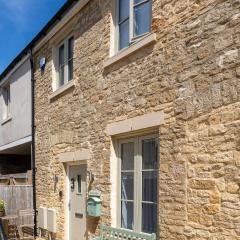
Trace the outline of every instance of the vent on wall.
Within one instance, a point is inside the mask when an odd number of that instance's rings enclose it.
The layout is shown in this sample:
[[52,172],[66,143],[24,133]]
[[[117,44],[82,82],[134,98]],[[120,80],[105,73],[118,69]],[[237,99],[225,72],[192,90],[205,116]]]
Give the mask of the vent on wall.
[[38,214],[38,227],[42,229],[47,229],[47,208],[43,207],[39,207]]
[[51,208],[47,209],[47,229],[49,232],[56,233],[56,210],[54,209],[49,209]]

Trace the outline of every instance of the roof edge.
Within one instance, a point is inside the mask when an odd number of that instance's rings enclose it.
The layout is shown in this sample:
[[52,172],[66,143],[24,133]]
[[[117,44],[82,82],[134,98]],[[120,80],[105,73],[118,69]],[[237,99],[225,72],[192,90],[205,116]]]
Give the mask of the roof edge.
[[69,12],[78,1],[82,1],[80,0],[67,0],[67,1],[57,12],[37,34],[27,45],[10,63],[4,70],[0,75],[0,82],[5,78],[8,73],[12,70],[17,63],[23,59],[36,44],[39,41],[46,36],[49,31]]

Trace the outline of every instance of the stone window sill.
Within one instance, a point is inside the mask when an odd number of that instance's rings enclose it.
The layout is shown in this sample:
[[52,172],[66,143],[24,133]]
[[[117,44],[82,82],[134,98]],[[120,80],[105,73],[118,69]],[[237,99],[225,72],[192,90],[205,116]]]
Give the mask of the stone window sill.
[[1,125],[3,125],[12,120],[12,118],[13,117],[9,116],[7,118],[2,121]]
[[144,37],[137,41],[127,48],[119,52],[115,55],[106,60],[104,64],[104,68],[106,68],[123,59],[127,57],[140,49],[149,45],[156,42],[156,36],[155,32]]
[[53,101],[58,97],[63,94],[70,89],[74,87],[75,87],[75,82],[76,81],[72,80],[70,81],[66,84],[62,86],[55,91],[50,95],[49,100],[51,102]]

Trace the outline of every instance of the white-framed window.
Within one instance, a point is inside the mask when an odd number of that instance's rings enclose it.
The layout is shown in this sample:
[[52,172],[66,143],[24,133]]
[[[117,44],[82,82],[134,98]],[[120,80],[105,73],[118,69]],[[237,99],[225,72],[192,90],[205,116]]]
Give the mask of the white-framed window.
[[152,0],[116,0],[117,4],[116,15],[116,25],[117,51],[118,51],[127,47],[146,34],[151,32],[152,7]]
[[149,135],[147,136],[136,137],[119,141],[119,172],[119,198],[118,221],[118,227],[133,230],[137,232],[153,233],[157,233],[157,223],[158,201],[158,195],[157,191],[158,187],[158,156],[159,146],[158,135]]
[[4,120],[8,119],[10,116],[10,111],[11,99],[10,84],[10,83],[8,84],[2,88],[3,102],[4,104],[3,119]]
[[73,53],[74,43],[74,39],[73,37],[69,37],[59,44],[56,49],[56,73],[57,81],[56,88],[58,88],[66,84],[73,79],[73,57],[74,51]]

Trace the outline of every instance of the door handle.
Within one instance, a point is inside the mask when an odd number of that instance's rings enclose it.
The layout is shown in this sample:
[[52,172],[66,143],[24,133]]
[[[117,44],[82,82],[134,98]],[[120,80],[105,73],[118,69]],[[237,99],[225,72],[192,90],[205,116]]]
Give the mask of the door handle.
[[75,217],[82,218],[83,218],[83,214],[81,213],[75,213]]

